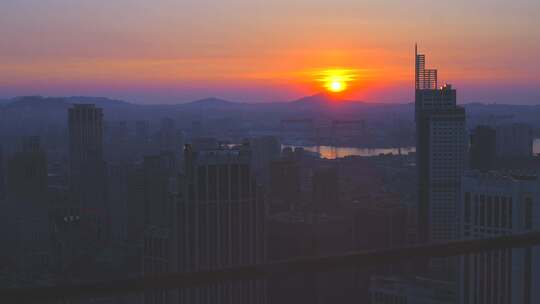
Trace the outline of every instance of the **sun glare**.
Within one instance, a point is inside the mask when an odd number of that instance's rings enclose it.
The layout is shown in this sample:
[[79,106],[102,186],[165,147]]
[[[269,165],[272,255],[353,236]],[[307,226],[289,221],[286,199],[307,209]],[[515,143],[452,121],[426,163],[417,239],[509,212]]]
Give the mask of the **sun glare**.
[[326,90],[332,93],[338,93],[346,91],[351,83],[357,80],[357,71],[352,69],[326,69],[315,72],[316,80],[321,83],[322,87]]
[[343,82],[337,81],[332,81],[330,84],[329,90],[333,92],[340,92],[344,90],[345,90],[345,86]]

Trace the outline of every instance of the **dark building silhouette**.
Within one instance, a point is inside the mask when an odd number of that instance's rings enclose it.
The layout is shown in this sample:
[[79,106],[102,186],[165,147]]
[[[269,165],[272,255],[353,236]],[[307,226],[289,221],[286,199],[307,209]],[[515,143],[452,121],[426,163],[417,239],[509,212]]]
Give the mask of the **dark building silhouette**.
[[170,213],[177,190],[177,181],[178,177],[176,160],[171,152],[162,152],[161,154],[145,156],[142,164],[130,170],[127,175],[127,195],[128,205],[127,234],[130,242],[141,242],[144,237],[145,231],[148,227],[155,226],[169,229],[172,218]]
[[[176,252],[175,223],[176,219],[174,210],[178,195],[178,179],[176,158],[173,152],[163,152],[158,155],[145,156],[142,171],[142,208],[144,221],[142,235],[143,242],[142,271],[145,275],[157,274],[175,271],[176,263]],[[144,303],[174,303],[174,293],[166,290],[153,290],[144,293]]]
[[270,175],[270,166],[271,162],[280,158],[281,152],[281,145],[278,138],[274,136],[262,136],[250,139],[250,146],[253,152],[252,159],[252,170],[256,175],[258,182],[265,185],[269,185]]
[[[352,218],[350,214],[330,215],[314,213],[286,212],[271,214],[267,220],[267,243],[269,260],[283,260],[304,257],[312,257],[344,254],[352,249]],[[362,292],[356,287],[356,271],[351,268],[350,270],[340,270],[318,273],[309,273],[293,274],[284,278],[276,278],[269,281],[270,302],[287,304],[300,303],[328,303],[334,301],[341,303],[355,303],[360,299],[358,295]]]
[[269,207],[270,212],[288,211],[300,204],[301,196],[301,192],[300,185],[301,181],[300,172],[300,166],[296,160],[292,159],[281,159],[270,162],[270,180]]
[[179,149],[177,142],[177,131],[175,127],[175,121],[170,118],[163,118],[161,121],[161,125],[157,135],[157,142],[159,147],[159,151],[175,151]]
[[[233,148],[221,147],[211,150],[196,150],[187,144],[185,150],[185,164],[186,174],[184,184],[184,195],[178,206],[177,218],[175,222],[178,242],[178,260],[177,265],[180,272],[200,271],[261,263],[264,259],[264,204],[258,194],[256,184],[251,172],[251,152],[248,144]],[[221,303],[266,303],[265,294],[265,282],[248,280],[221,284],[211,287],[181,289],[178,294],[180,303],[207,303],[217,301]]]
[[133,243],[140,242],[144,233],[145,215],[145,179],[143,165],[139,164],[127,175],[127,185],[128,215],[127,232],[128,242]]
[[5,170],[4,157],[4,153],[2,145],[0,145],[0,200],[4,199],[5,197]]
[[135,122],[135,137],[137,142],[141,144],[147,144],[150,138],[150,125],[149,121],[144,120],[140,120]]
[[118,164],[110,164],[107,168],[107,195],[110,223],[110,236],[113,243],[118,244],[127,241],[128,237],[128,218],[129,213],[128,186],[128,178],[130,173],[134,170],[132,165],[120,163]]
[[2,243],[3,253],[11,257],[13,263],[19,271],[29,272],[44,268],[48,265],[50,257],[50,237],[49,212],[47,202],[47,160],[45,152],[41,149],[39,137],[24,137],[22,141],[22,149],[12,155],[7,162],[7,172],[6,176],[7,188],[7,196],[2,211],[2,217],[0,221],[2,226]]
[[133,155],[131,148],[129,144],[129,130],[126,121],[107,121],[104,125],[104,158],[109,162],[127,162]]
[[51,263],[54,270],[63,270],[69,267],[74,261],[78,259],[85,248],[84,244],[85,240],[81,238],[82,232],[80,222],[80,213],[78,209],[74,208],[68,187],[49,184],[47,200],[52,231],[51,235],[53,250],[53,259]]
[[456,215],[456,207],[460,197],[460,181],[464,168],[466,148],[465,109],[456,105],[456,91],[449,84],[437,89],[437,73],[433,70],[425,70],[425,56],[418,53],[415,47],[416,61],[415,72],[416,76],[415,93],[416,149],[416,164],[418,172],[418,225],[420,242],[435,242],[453,240],[457,235],[455,219]]
[[496,130],[488,126],[480,125],[475,128],[471,134],[470,151],[470,169],[487,171],[495,168],[496,156]]
[[533,152],[533,131],[530,125],[522,123],[515,123],[511,124],[504,124],[496,127],[496,131],[497,157],[501,160],[522,160],[531,159]]
[[106,235],[108,213],[106,202],[106,179],[105,164],[103,158],[103,110],[91,104],[75,104],[68,111],[70,158],[70,186],[73,199],[80,213],[81,220],[88,228],[89,237],[98,240],[103,240]]
[[213,137],[195,137],[191,139],[191,147],[195,150],[214,150],[218,148],[219,144],[217,139]]
[[350,211],[353,215],[353,228],[354,250],[360,250],[383,249],[403,247],[407,244],[407,208],[397,203],[389,202],[375,202],[371,203],[357,203],[352,206]]
[[[352,246],[353,250],[367,250],[397,248],[407,245],[407,232],[408,228],[407,215],[407,208],[394,201],[393,198],[389,201],[383,197],[377,197],[372,201],[354,202],[346,209],[352,218]],[[379,274],[390,274],[402,271],[405,269],[404,265],[399,265],[381,265],[376,268],[365,267],[357,269],[356,275],[358,294],[356,298],[360,300],[364,303],[368,302],[367,296],[370,285],[370,279],[372,275]]]
[[338,210],[340,207],[340,203],[339,180],[337,167],[333,166],[326,166],[324,167],[316,168],[313,173],[312,180],[312,198],[313,210],[320,212],[330,212]]
[[134,143],[135,150],[133,151],[137,159],[142,159],[143,156],[151,152],[151,141],[150,126],[150,122],[146,120],[139,120],[135,122]]
[[171,193],[175,192],[177,187],[176,183],[177,177],[176,169],[177,167],[175,156],[172,152],[163,152],[158,155],[152,156],[145,156],[143,166],[144,180],[145,220],[145,225],[161,225],[165,222],[170,220],[170,210],[167,209],[170,204],[171,198]]
[[11,157],[8,164],[7,173],[7,186],[9,199],[24,200],[30,200],[34,201],[43,199],[47,189],[47,161],[45,152],[41,150],[39,137],[24,137],[22,140],[22,149]]

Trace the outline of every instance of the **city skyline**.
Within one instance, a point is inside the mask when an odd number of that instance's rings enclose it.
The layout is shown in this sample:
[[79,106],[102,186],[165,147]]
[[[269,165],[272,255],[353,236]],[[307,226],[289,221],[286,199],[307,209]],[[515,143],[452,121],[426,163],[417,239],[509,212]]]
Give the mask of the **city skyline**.
[[244,102],[287,101],[324,90],[312,71],[334,69],[357,70],[357,78],[344,95],[349,99],[376,102],[412,102],[411,79],[414,72],[408,64],[412,58],[411,45],[417,40],[421,51],[434,54],[428,64],[446,72],[438,77],[460,88],[459,102],[533,104],[540,100],[538,68],[540,63],[536,55],[540,50],[540,30],[534,25],[540,14],[540,3],[524,0],[509,4],[502,1],[478,1],[472,4],[461,1],[451,4],[414,1],[405,5],[392,1],[359,3],[343,0],[331,4],[320,1],[274,1],[271,6],[262,3],[233,0],[226,7],[214,6],[209,0],[190,4],[163,0],[158,3],[118,1],[111,3],[96,1],[73,4],[64,0],[53,0],[46,3],[39,1],[4,1],[0,6],[0,26],[4,42],[0,47],[0,99],[22,95],[71,96],[105,96],[140,103],[179,103],[212,96]]
[[[0,57],[0,81],[16,84],[21,78],[29,84],[73,90],[93,77],[117,90],[103,98],[100,85],[68,97],[23,96],[4,100],[0,82],[0,245],[0,296],[1,302],[34,303],[58,301],[108,304],[319,303],[528,304],[540,302],[540,274],[540,105],[470,103],[472,94],[507,99],[501,90],[510,90],[510,102],[519,103],[533,91],[522,90],[511,81],[535,81],[534,64],[524,66],[516,52],[509,62],[462,46],[470,32],[463,31],[464,42],[446,41],[451,47],[410,39],[415,33],[402,34],[394,46],[375,50],[370,61],[361,62],[355,57],[316,58],[324,41],[301,49],[308,54],[288,63],[264,62],[258,55],[287,57],[288,47],[276,44],[264,49],[223,49],[210,37],[200,37],[208,47],[187,49],[200,64],[173,65],[165,57],[178,51],[172,46],[164,52],[156,34],[167,19],[151,23],[147,17],[178,13],[173,8],[185,7],[186,25],[193,25],[192,42],[197,40],[199,17],[214,9],[205,2],[188,5],[162,0],[159,13],[152,4],[124,4],[98,49],[92,41],[117,3],[98,8],[100,0],[72,3],[65,0],[52,0],[44,6],[33,0],[28,0],[26,10],[34,12],[37,19],[8,17],[29,28],[47,18],[37,41],[46,41],[42,48],[29,48]],[[415,26],[431,24],[425,35],[461,9],[475,9],[478,3],[469,7],[435,4],[411,13],[398,3],[379,7],[404,12],[391,25],[396,27],[406,14]],[[135,29],[157,44],[124,49],[131,36],[116,30],[134,25],[130,17],[134,6],[145,11]],[[256,2],[240,8],[238,0],[220,8],[241,25]],[[281,28],[291,11],[301,25],[305,15],[296,12],[298,2],[289,2],[287,8],[270,21]],[[169,79],[188,85],[207,84],[206,88],[165,89]],[[54,8],[85,12],[85,16],[58,16]],[[509,49],[502,31],[495,35],[502,47],[490,50],[495,53]],[[263,80],[276,88],[269,94],[251,84]],[[96,17],[86,36],[78,36],[90,15]],[[406,70],[390,58],[393,53],[408,59]],[[217,19],[211,30],[226,32],[231,28]],[[47,30],[60,24],[67,25],[50,40]],[[414,103],[396,103],[391,97],[408,99],[414,93]],[[491,85],[500,81],[504,85],[484,91],[481,82]],[[311,0],[310,11],[324,8],[318,0]],[[4,67],[13,71],[3,76],[2,59],[14,59]],[[451,33],[463,25],[454,20],[448,27]],[[137,83],[157,85],[151,93]],[[183,104],[180,94],[196,94]],[[158,52],[158,58],[143,57],[144,53]],[[366,45],[382,43],[366,36]],[[407,93],[403,97],[395,87],[401,84]],[[180,72],[183,67],[197,72],[186,75]],[[317,33],[301,28],[306,38]],[[135,100],[121,94],[141,94]],[[337,45],[338,50],[362,51]],[[337,30],[336,41],[347,37]],[[56,42],[58,53],[50,47],[49,41]],[[0,6],[19,7],[13,1]],[[485,8],[491,13],[500,3]],[[327,26],[326,19],[314,24]],[[249,46],[250,39],[237,43]],[[245,26],[245,32],[259,30]],[[294,38],[294,31],[282,34]]]

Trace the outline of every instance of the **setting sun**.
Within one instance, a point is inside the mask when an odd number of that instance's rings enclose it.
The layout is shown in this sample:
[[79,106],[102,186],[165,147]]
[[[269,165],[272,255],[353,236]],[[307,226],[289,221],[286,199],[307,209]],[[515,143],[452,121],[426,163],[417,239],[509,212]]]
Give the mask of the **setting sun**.
[[333,92],[341,92],[341,91],[345,90],[345,84],[343,82],[337,81],[332,81],[329,87],[329,90]]
[[326,69],[315,72],[316,80],[328,91],[334,93],[339,93],[344,91],[348,89],[349,84],[357,80],[357,71],[353,69]]

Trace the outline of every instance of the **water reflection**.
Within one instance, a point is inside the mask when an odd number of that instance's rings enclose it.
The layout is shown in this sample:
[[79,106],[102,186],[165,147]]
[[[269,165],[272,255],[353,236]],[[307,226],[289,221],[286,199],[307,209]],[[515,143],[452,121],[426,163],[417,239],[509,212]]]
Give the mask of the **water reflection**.
[[376,156],[382,154],[389,154],[389,153],[398,155],[400,154],[405,155],[411,152],[415,152],[415,147],[389,148],[370,148],[348,147],[326,146],[296,146],[286,145],[283,147],[289,147],[294,148],[299,147],[303,148],[308,151],[312,152],[317,153],[323,158],[332,159],[340,158],[350,156]]
[[[405,147],[397,148],[399,147],[387,148],[371,148],[349,147],[325,146],[324,145],[318,146],[285,145],[282,147],[289,147],[293,148],[298,147],[304,148],[306,150],[311,152],[318,153],[322,158],[333,159],[345,157],[350,156],[376,156],[382,154],[389,154],[389,153],[397,155],[401,154],[405,155],[415,151],[415,147]],[[540,154],[540,138],[536,138],[533,143],[533,151],[534,155]]]

